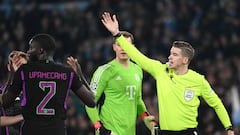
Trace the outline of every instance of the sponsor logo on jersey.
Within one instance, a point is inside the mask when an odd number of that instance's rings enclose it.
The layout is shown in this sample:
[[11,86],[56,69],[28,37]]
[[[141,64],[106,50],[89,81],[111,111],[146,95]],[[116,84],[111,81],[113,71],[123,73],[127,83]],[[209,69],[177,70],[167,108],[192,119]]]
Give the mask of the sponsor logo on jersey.
[[194,91],[189,89],[185,89],[184,96],[186,101],[189,101],[193,99],[194,95]]
[[97,82],[93,82],[90,86],[91,90],[96,90],[98,86]]
[[127,85],[126,88],[126,95],[130,96],[129,97],[128,99],[130,100],[134,100],[135,99],[136,91],[136,87],[137,89],[136,85]]

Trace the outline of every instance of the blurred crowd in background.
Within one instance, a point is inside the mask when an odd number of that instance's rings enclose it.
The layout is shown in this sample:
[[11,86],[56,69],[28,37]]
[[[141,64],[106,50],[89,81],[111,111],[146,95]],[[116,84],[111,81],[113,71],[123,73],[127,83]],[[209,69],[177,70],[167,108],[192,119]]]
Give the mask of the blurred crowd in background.
[[[57,50],[55,56],[55,61],[66,63],[66,57],[71,55],[77,58],[82,67],[83,72],[89,83],[93,73],[99,65],[103,64],[114,58],[112,48],[112,38],[110,33],[106,31],[100,20],[103,11],[109,11],[118,17],[121,30],[126,30],[134,34],[135,39],[134,43],[146,56],[166,62],[172,42],[176,40],[183,40],[188,42],[196,49],[196,55],[189,67],[205,75],[215,91],[219,95],[231,117],[234,127],[240,126],[240,88],[239,90],[240,71],[240,1],[236,0],[129,0],[29,0],[0,0],[0,83],[6,82],[7,76],[7,57],[11,51],[16,50],[26,51],[28,48],[28,42],[32,36],[38,33],[47,33],[53,35],[57,42]],[[88,117],[80,100],[72,94],[71,94],[68,100],[67,122],[66,120],[67,130],[69,135],[94,135],[94,128]],[[222,135],[226,132],[212,109],[202,102],[199,111],[199,129],[202,135]],[[158,114],[155,81],[150,75],[144,73],[144,79],[142,91],[144,100],[149,112],[154,115],[158,120]],[[141,119],[138,119],[137,125],[137,135],[145,135],[149,133]],[[240,135],[236,127],[236,135]]]

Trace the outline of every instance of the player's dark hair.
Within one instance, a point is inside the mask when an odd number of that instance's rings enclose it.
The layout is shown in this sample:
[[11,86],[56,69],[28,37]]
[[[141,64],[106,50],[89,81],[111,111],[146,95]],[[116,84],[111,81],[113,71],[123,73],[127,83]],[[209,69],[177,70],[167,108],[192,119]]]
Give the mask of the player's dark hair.
[[174,41],[172,46],[178,48],[180,48],[182,51],[182,55],[188,57],[189,59],[189,64],[192,59],[193,59],[195,52],[194,48],[187,42],[183,41]]
[[54,52],[56,45],[56,43],[54,39],[51,35],[42,33],[43,34],[38,34],[32,37],[32,39],[31,39],[29,44],[31,44],[31,42],[35,42],[39,43],[40,47],[47,52]]
[[[132,43],[134,43],[134,39],[133,34],[129,33],[131,32],[123,31],[119,31],[120,34],[127,38],[130,37],[132,41]],[[115,44],[116,39],[114,36],[113,41]]]

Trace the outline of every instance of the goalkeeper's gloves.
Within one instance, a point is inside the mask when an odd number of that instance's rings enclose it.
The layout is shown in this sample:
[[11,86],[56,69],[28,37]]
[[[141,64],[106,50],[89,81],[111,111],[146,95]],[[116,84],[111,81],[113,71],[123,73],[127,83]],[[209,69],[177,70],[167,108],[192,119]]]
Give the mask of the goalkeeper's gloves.
[[141,116],[143,120],[145,125],[151,132],[154,131],[154,128],[156,124],[154,116],[149,114],[148,112],[143,112]]
[[100,121],[98,121],[94,123],[94,126],[96,133],[95,135],[118,135],[110,130],[106,129]]

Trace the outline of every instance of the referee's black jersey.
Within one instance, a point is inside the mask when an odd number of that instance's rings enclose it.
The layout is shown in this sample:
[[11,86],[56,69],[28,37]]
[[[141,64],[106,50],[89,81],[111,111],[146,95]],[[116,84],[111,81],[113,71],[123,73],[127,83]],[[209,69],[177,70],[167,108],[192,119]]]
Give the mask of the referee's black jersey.
[[67,110],[66,100],[71,89],[74,92],[82,86],[82,82],[79,79],[77,75],[72,68],[59,64],[52,62],[43,62],[45,61],[31,62],[31,61],[26,64],[22,65],[17,71],[14,76],[13,82],[9,89],[9,91],[14,93],[18,95],[22,91],[23,96],[21,104],[23,108],[23,115],[25,120],[38,120],[55,119],[53,118],[60,119],[66,119],[66,108]]

